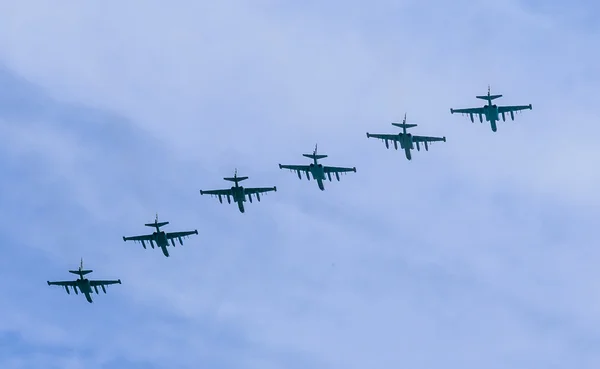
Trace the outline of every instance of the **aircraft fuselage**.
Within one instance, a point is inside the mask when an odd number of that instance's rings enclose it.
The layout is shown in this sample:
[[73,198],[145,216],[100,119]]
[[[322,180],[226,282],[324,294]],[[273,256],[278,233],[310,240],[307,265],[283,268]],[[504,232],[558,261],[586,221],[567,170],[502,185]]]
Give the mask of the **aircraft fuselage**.
[[232,186],[231,188],[233,199],[238,205],[239,210],[242,214],[243,213],[245,212],[244,204],[243,204],[246,200],[246,195],[245,190],[243,186]]
[[93,290],[88,279],[77,279],[76,282],[76,286],[74,286],[74,288],[76,293],[78,292],[77,290],[81,291],[84,295],[89,303],[92,303],[93,301],[90,294],[93,293]]
[[[317,182],[319,189],[324,190],[325,190],[323,180],[325,180],[325,173],[322,164],[318,164],[312,163],[309,166],[310,173]],[[308,176],[309,181],[310,180],[310,176]]]
[[497,105],[488,104],[483,107],[486,120],[486,121],[490,122],[491,128],[493,132],[497,132],[497,127],[496,123],[499,119],[499,113]]
[[164,231],[160,231],[158,232],[153,232],[153,234],[152,234],[154,242],[156,242],[157,246],[160,247],[163,253],[166,257],[170,257],[167,248],[168,244],[169,246],[169,241]]

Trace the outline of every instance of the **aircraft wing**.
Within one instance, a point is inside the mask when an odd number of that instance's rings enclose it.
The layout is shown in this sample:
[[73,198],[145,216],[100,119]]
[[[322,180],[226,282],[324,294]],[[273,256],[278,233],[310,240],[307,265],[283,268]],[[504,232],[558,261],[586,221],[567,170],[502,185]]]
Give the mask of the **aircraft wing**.
[[370,137],[377,138],[382,140],[386,140],[399,141],[400,137],[398,134],[368,134],[369,139]]
[[281,164],[279,165],[280,169],[288,169],[294,171],[301,171],[305,172],[310,170],[310,167],[307,165],[281,165]]
[[439,137],[419,136],[412,136],[413,142],[435,142],[442,141],[446,142],[445,137]]
[[244,188],[244,192],[247,194],[263,193],[273,191],[277,191],[276,187],[267,187],[263,188]]
[[499,106],[498,108],[498,112],[501,113],[514,112],[524,110],[531,110],[532,108],[531,103],[530,105],[510,106]]
[[118,280],[91,280],[89,281],[91,286],[105,286],[115,284],[121,284],[121,280],[120,279]]
[[124,237],[123,236],[124,241],[130,240],[137,241],[148,241],[153,240],[152,235],[140,235],[142,236]]
[[175,232],[167,233],[166,235],[167,239],[170,239],[182,237],[186,237],[190,235],[197,234],[198,234],[197,230],[193,231],[191,231]]
[[76,286],[76,282],[74,281],[59,281],[51,282],[47,281],[48,285],[68,286]]
[[325,173],[337,173],[352,172],[356,172],[356,168],[355,167],[351,168],[337,167],[324,166],[323,169]]
[[233,195],[231,189],[220,189],[218,190],[200,190],[201,195],[207,194],[208,195]]
[[484,114],[484,109],[480,107],[476,108],[471,108],[455,109],[451,109],[451,113],[455,113],[472,114]]

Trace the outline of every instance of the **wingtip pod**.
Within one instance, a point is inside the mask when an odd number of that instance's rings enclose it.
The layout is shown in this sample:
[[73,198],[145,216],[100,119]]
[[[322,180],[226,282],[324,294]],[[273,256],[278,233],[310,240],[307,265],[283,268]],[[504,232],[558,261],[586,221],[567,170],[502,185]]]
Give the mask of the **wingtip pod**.
[[532,104],[529,104],[529,109],[532,110]]
[[277,191],[277,187],[275,185],[274,190],[276,193]]
[[370,134],[367,132],[366,134],[367,138],[370,138]]
[[118,283],[121,284],[121,280],[119,279],[118,278]]
[[443,140],[443,142],[446,142],[446,138],[444,135]]
[[353,171],[356,172],[356,167],[353,167]]
[[277,164],[279,165],[279,169],[282,169],[282,165],[281,164]]
[[195,234],[198,235],[198,231],[196,230],[195,229]]
[[453,113],[454,115],[454,109],[452,108],[450,110],[452,115]]
[[47,283],[50,287],[50,282],[48,281],[47,282]]
[[125,236],[122,237],[124,242],[125,240],[126,242],[126,237]]
[[202,189],[201,191],[200,189],[200,194],[203,195],[204,194]]

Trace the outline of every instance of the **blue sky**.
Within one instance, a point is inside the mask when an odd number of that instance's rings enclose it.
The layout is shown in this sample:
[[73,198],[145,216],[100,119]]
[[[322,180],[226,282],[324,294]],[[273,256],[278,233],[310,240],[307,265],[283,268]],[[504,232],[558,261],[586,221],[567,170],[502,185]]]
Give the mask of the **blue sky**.
[[[268,1],[165,2],[153,1],[55,2],[25,1],[0,3],[0,187],[0,230],[4,245],[0,266],[0,367],[8,369],[233,368],[445,368],[476,369],[598,368],[600,364],[597,227],[599,216],[598,134],[599,31],[593,20],[599,6],[590,2],[455,1],[287,2]],[[448,140],[414,156],[411,163],[364,132],[390,132],[405,112],[421,134],[446,136]],[[477,106],[489,83],[502,104],[533,104],[533,108],[491,132],[488,124],[472,124],[466,117],[450,115],[449,108]],[[247,213],[199,194],[199,189],[220,188],[236,167],[251,186],[278,186],[278,191],[247,207]],[[357,172],[327,185],[326,192],[276,165],[302,163],[315,144],[329,156],[323,163],[357,167]],[[121,236],[142,233],[157,211],[170,230],[198,229],[199,233],[165,257],[158,251],[123,242]],[[88,304],[85,299],[46,285],[45,280],[66,279],[81,257],[97,278],[120,278],[123,282]]]

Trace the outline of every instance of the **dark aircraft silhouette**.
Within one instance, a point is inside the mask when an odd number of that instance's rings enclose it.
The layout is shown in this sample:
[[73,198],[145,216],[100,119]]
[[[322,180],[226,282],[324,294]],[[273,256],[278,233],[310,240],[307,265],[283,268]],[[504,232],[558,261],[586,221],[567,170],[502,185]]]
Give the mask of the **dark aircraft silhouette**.
[[305,172],[307,179],[310,180],[310,173],[317,182],[318,186],[321,190],[325,190],[323,180],[326,179],[325,175],[327,175],[328,180],[331,181],[331,174],[334,173],[338,181],[340,180],[339,173],[356,172],[356,167],[351,168],[337,167],[324,166],[318,163],[318,159],[326,158],[329,155],[317,154],[317,145],[315,145],[315,149],[312,154],[301,154],[305,157],[307,157],[314,160],[310,165],[285,165],[279,164],[279,169],[287,169],[297,172],[299,179],[301,179],[301,172]]
[[86,299],[91,304],[93,301],[90,294],[94,292],[98,295],[98,286],[100,286],[105,294],[106,292],[105,286],[115,284],[121,284],[121,280],[91,280],[84,278],[84,275],[91,273],[94,270],[83,270],[83,260],[81,259],[80,267],[77,271],[69,270],[70,273],[79,275],[78,279],[74,281],[59,281],[53,282],[47,281],[47,285],[55,285],[64,286],[67,293],[70,295],[69,286],[73,288],[76,294],[78,294],[78,289],[85,295]]
[[433,137],[413,135],[407,132],[408,128],[416,127],[418,124],[406,124],[406,113],[402,123],[392,123],[392,125],[399,127],[403,129],[402,133],[394,134],[371,134],[367,132],[367,138],[377,138],[383,140],[387,148],[389,149],[389,141],[393,141],[395,149],[398,150],[398,141],[402,149],[404,149],[406,158],[411,161],[411,150],[414,149],[414,143],[418,151],[420,151],[420,143],[423,143],[426,151],[428,151],[428,143],[440,141],[446,142],[446,137]]
[[154,249],[154,241],[159,246],[166,257],[169,257],[169,253],[167,249],[170,240],[173,247],[175,247],[175,243],[174,239],[177,238],[180,244],[183,245],[182,239],[193,234],[198,234],[197,230],[192,231],[176,232],[166,233],[159,228],[166,225],[170,222],[158,222],[158,215],[157,215],[154,223],[145,224],[145,226],[151,227],[155,227],[157,230],[150,235],[146,235],[130,237],[123,237],[124,241],[132,240],[141,242],[142,246],[146,249],[146,245],[144,241],[149,241],[152,248]]
[[245,213],[244,203],[247,195],[250,202],[252,203],[252,194],[255,194],[258,201],[260,202],[260,193],[264,193],[272,191],[277,191],[277,187],[253,188],[246,188],[242,186],[239,186],[239,182],[250,178],[246,176],[237,177],[237,168],[234,173],[234,177],[225,177],[224,180],[234,182],[235,185],[229,189],[207,190],[200,190],[200,195],[212,195],[218,197],[220,203],[224,203],[222,197],[226,196],[228,203],[231,203],[231,197],[233,197],[233,201],[237,203],[240,212]]
[[490,122],[492,131],[497,132],[497,123],[499,120],[499,114],[503,115],[501,120],[505,121],[505,113],[510,113],[511,118],[514,122],[514,112],[516,112],[528,109],[532,110],[532,105],[506,106],[499,106],[492,104],[492,100],[502,97],[504,95],[490,95],[490,88],[488,85],[488,92],[487,96],[476,96],[476,98],[486,100],[488,103],[482,107],[478,108],[450,109],[452,114],[457,113],[469,114],[471,122],[474,122],[473,114],[477,114],[481,123],[483,122],[483,114],[486,118],[486,121]]

